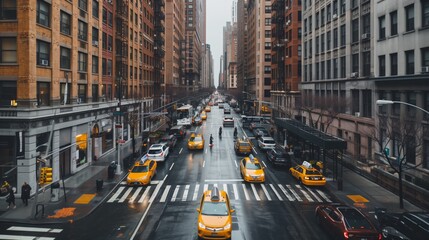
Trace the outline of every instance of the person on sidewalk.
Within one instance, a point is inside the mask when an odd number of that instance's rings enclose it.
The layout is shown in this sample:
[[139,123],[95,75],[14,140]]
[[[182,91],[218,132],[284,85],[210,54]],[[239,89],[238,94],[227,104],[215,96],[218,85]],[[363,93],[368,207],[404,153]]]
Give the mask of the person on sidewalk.
[[8,189],[8,191],[9,195],[7,196],[6,200],[8,204],[8,207],[7,208],[9,209],[11,205],[12,204],[13,204],[13,208],[16,208],[15,199],[15,197],[13,187],[10,186]]
[[22,186],[21,191],[21,196],[22,200],[26,207],[27,205],[28,207],[28,200],[30,197],[31,190],[31,186],[25,182],[24,183]]

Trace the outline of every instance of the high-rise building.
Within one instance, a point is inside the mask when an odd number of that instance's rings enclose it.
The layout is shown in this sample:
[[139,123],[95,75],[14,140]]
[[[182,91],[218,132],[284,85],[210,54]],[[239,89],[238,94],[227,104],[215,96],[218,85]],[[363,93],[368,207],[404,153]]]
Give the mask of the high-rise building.
[[224,87],[232,93],[231,91],[237,89],[237,64],[236,66],[237,60],[237,22],[227,22],[225,27],[223,29],[223,36],[224,42],[223,56],[224,58],[223,63],[223,67],[222,71],[224,76],[223,77],[225,80],[225,85]]
[[[247,79],[247,68],[246,64],[247,48],[247,6],[248,0],[238,0],[237,3],[237,42],[241,44],[237,44],[237,88],[239,92],[244,92],[243,91],[247,92],[247,85],[245,85],[245,79]],[[241,94],[239,98],[241,104],[243,99],[249,97],[245,94]]]

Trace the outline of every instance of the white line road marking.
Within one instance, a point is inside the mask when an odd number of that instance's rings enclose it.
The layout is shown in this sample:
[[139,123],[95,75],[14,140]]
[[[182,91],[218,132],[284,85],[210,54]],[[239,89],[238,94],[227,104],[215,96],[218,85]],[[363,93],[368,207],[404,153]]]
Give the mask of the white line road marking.
[[125,188],[126,187],[120,187],[116,193],[107,201],[109,203],[114,202],[121,193]]
[[300,185],[296,185],[297,188],[300,189],[300,190],[307,199],[309,202],[314,202],[314,201],[307,192],[302,189]]
[[183,149],[182,147],[179,152],[179,154],[181,154]]
[[161,197],[160,202],[165,202],[168,194],[171,187],[170,185],[167,185]]
[[298,194],[294,191],[290,185],[286,185],[290,192],[294,195],[297,200],[301,202],[302,201],[303,201]]
[[172,163],[171,168],[170,166],[169,171],[171,171],[175,163]]
[[289,201],[294,201],[294,199],[286,190],[281,184],[278,184],[279,187],[287,198],[288,198]]
[[132,188],[128,188],[126,192],[124,194],[120,199],[118,202],[120,203],[124,202],[133,189]]
[[312,190],[307,187],[305,187],[306,190],[311,193],[312,196],[319,202],[323,202]]
[[195,129],[195,132],[198,132],[198,127],[199,129],[198,125]]
[[205,166],[205,161],[204,159],[202,167],[204,168]]
[[324,198],[326,201],[331,203],[332,202],[329,198],[329,197],[326,196],[325,193],[318,189],[316,190],[319,194],[320,196],[321,194],[322,198]]
[[208,153],[208,149],[206,147],[205,152],[206,155]]
[[262,162],[265,168],[267,168],[267,166],[263,160]]
[[261,186],[264,192],[267,197],[267,198],[270,202],[272,200],[265,186],[266,185],[261,184]]
[[5,240],[35,240],[33,239],[42,240],[55,240],[55,238],[50,237],[46,237],[28,236],[20,236],[8,235],[4,235],[0,234],[0,239]]
[[283,201],[283,199],[279,194],[272,184],[269,184],[275,194],[280,201]]
[[126,185],[128,183],[126,181],[122,181],[121,184],[122,185]]
[[148,186],[143,193],[143,194],[139,200],[138,199],[138,203],[142,203],[148,194],[149,190],[151,187],[152,186]]
[[241,182],[244,180],[240,179],[213,179],[209,180],[205,180],[205,182]]
[[163,181],[165,181],[168,176],[168,174],[164,177]]
[[233,184],[233,189],[235,197],[235,200],[239,200],[239,197],[237,188],[236,184]]
[[208,190],[208,184],[204,184],[204,192]]
[[196,201],[197,199],[198,192],[199,190],[199,186],[201,185],[197,184],[196,184],[193,196],[192,201]]
[[177,196],[180,186],[181,185],[177,185],[173,193],[173,195],[171,199],[171,202],[174,202],[176,200]]
[[247,192],[245,184],[242,184],[243,189],[245,196],[246,200],[249,200],[249,196]]
[[137,188],[137,189],[129,200],[129,203],[135,202],[133,201],[135,200],[142,189],[142,187],[141,187]]
[[186,201],[187,199],[188,194],[190,186],[191,185],[186,185],[185,188],[185,190],[182,197],[182,201]]
[[261,200],[259,196],[253,183],[251,183],[251,187],[255,197],[257,201],[260,201]]
[[214,187],[218,188],[218,184],[216,183],[215,182]]
[[63,229],[44,228],[32,227],[27,227],[14,226],[10,227],[6,230],[13,231],[31,232],[37,232],[54,233],[61,233]]
[[226,193],[227,191],[227,184],[223,184],[223,189]]
[[234,159],[234,162],[236,166],[237,169],[238,167],[238,165],[236,161]]
[[150,184],[156,185],[161,181],[158,180],[151,180]]

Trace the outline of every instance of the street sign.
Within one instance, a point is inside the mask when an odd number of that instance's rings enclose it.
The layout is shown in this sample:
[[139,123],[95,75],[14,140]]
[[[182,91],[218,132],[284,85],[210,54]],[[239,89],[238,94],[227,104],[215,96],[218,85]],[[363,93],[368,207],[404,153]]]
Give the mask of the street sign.
[[113,111],[113,116],[122,116],[125,114],[121,111],[115,111],[114,113]]
[[121,124],[117,124],[116,123],[115,128],[122,128],[122,125]]

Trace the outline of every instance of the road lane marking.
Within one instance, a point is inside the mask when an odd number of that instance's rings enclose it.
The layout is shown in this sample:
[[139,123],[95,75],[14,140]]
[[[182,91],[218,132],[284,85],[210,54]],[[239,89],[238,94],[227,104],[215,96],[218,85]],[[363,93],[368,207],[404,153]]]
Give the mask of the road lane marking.
[[319,202],[323,202],[312,190],[307,187],[305,187],[306,190],[311,193],[312,196]]
[[218,184],[216,183],[215,182],[214,187],[218,188]]
[[242,185],[246,200],[249,200],[249,196],[247,190],[246,189],[246,185],[243,183]]
[[190,186],[191,185],[186,185],[185,188],[182,198],[182,201],[186,201],[187,199],[188,194]]
[[227,191],[227,184],[223,184],[223,189],[226,193]]
[[170,185],[167,185],[161,197],[160,202],[165,202],[168,194],[171,187]]
[[124,202],[133,189],[132,188],[128,188],[126,192],[124,194],[120,199],[118,202],[120,203]]
[[151,187],[152,186],[148,186],[143,193],[143,194],[139,200],[138,199],[138,203],[142,203],[148,194]]
[[302,201],[303,201],[301,198],[290,185],[286,185],[289,191],[294,195],[297,200],[301,202]]
[[251,187],[255,197],[257,201],[260,201],[261,199],[259,196],[253,183],[251,183]]
[[164,177],[163,181],[165,181],[168,176],[168,174]]
[[314,201],[307,192],[302,189],[300,185],[295,185],[299,190],[300,188],[300,190],[307,199],[309,202],[314,202]]
[[287,197],[289,201],[293,201],[295,200],[286,190],[281,184],[278,184],[279,188],[282,190],[283,194]]
[[205,152],[206,155],[208,153],[208,149],[206,147]]
[[261,186],[264,192],[267,197],[267,198],[270,202],[272,200],[264,184],[261,184]]
[[133,201],[135,200],[142,189],[142,187],[138,187],[137,189],[129,200],[129,203],[135,202]]
[[173,193],[173,195],[171,199],[171,202],[175,202],[175,201],[177,197],[178,192],[180,187],[180,185],[177,185]]
[[179,152],[179,154],[181,154],[183,149],[182,147]]
[[42,240],[55,240],[55,238],[50,237],[46,237],[28,236],[24,236],[6,235],[0,234],[0,239],[5,240],[35,240],[33,239]]
[[205,182],[241,182],[244,180],[240,179],[211,179],[209,180],[205,180]]
[[280,201],[283,201],[283,199],[279,194],[272,184],[269,184],[275,194]]
[[205,161],[204,159],[202,167],[204,168],[205,166]]
[[235,197],[235,200],[239,200],[239,197],[237,188],[236,184],[233,184],[233,189]]
[[261,160],[263,164],[265,167],[266,169],[267,167],[267,166],[264,161]]
[[169,171],[171,171],[175,163],[172,163],[171,168],[170,166]]
[[237,169],[238,167],[238,165],[236,161],[234,160],[233,160],[236,166]]
[[109,203],[114,202],[121,193],[121,192],[126,188],[121,186],[118,190],[107,202]]
[[151,180],[150,184],[156,185],[161,181],[156,180]]
[[12,231],[32,232],[36,232],[53,233],[61,233],[63,229],[46,228],[30,227],[12,226],[7,229],[7,230]]
[[198,190],[199,192],[199,186],[201,185],[197,184],[196,185],[193,196],[192,200],[195,201],[197,200]]
[[321,197],[323,198],[328,202],[333,202],[329,199],[330,198],[326,196],[325,193],[318,189],[315,190],[319,193],[319,195],[323,196]]

